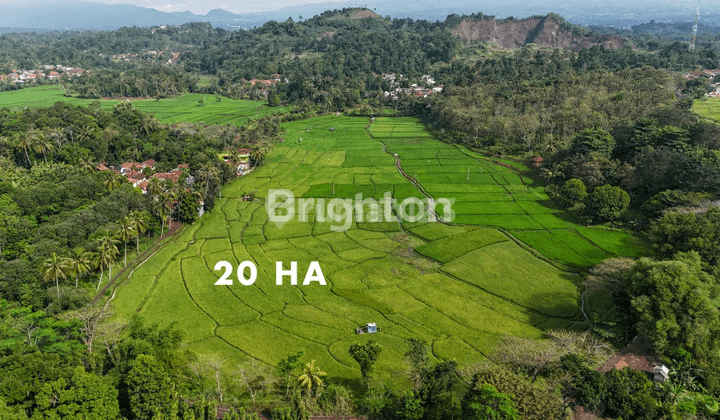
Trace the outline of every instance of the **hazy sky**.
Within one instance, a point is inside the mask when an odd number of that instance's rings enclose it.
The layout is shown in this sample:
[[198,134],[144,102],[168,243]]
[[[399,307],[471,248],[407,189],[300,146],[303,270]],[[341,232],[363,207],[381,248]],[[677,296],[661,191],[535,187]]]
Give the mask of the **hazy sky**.
[[[108,4],[122,3],[154,8],[158,10],[170,12],[180,12],[188,10],[197,14],[205,14],[212,9],[223,9],[235,13],[247,13],[277,10],[287,6],[297,6],[306,4],[308,9],[307,14],[311,16],[313,9],[312,3],[320,3],[339,2],[344,0],[208,0],[0,0],[0,13],[2,13],[2,5],[19,5],[28,6],[33,5],[66,2],[82,2],[87,1]],[[691,15],[699,0],[629,0],[629,4],[638,3],[644,3],[636,5],[641,8],[645,5],[659,6],[660,4],[671,5],[677,8],[687,9]],[[550,4],[554,3],[565,6],[573,4],[577,7],[598,6],[606,6],[610,3],[623,2],[619,0],[544,0],[543,3]],[[702,0],[702,9],[716,11],[720,4],[720,0]],[[478,4],[478,10],[482,9],[483,0],[476,0]],[[449,1],[441,4],[448,7],[453,2]],[[363,0],[351,3],[363,4]],[[490,3],[498,3],[496,0]],[[393,0],[383,0],[389,2]],[[461,3],[469,2],[466,0]]]
[[[321,2],[325,3],[343,0],[248,0],[244,1],[232,0],[60,0],[63,2],[74,2],[89,1],[97,3],[112,4],[133,4],[139,6],[154,8],[158,10],[170,12],[180,12],[188,10],[197,14],[205,14],[209,11],[215,9],[223,9],[235,13],[247,13],[267,11],[280,9],[287,6],[296,6],[311,3],[317,3]],[[37,4],[50,3],[59,3],[59,1],[47,0],[0,0],[0,13],[3,4],[22,5],[28,6]],[[312,10],[312,4],[307,7]]]

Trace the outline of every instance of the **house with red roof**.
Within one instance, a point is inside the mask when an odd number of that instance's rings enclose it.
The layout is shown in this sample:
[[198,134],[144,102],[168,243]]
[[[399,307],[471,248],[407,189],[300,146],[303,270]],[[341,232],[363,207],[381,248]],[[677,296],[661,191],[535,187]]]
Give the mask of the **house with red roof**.
[[131,170],[141,171],[143,167],[142,164],[135,162],[125,162],[120,165],[121,169],[121,172],[123,175],[127,172]]
[[123,174],[129,179],[143,180],[147,179],[147,177],[143,172],[139,171],[133,169],[126,172]]

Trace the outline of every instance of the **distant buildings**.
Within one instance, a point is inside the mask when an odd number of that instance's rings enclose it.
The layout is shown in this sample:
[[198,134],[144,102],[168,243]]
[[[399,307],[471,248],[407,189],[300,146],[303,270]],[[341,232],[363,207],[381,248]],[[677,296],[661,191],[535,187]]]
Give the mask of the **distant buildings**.
[[[155,173],[149,176],[143,171],[147,168],[154,170],[156,163],[152,158],[141,163],[133,162],[125,162],[118,166],[108,166],[101,164],[97,166],[97,170],[111,170],[116,173],[123,176],[135,187],[141,189],[144,194],[148,192],[147,190],[150,179],[154,178],[171,181],[175,183],[179,181],[181,175],[189,170],[189,165],[185,164],[181,164],[176,168],[168,172],[161,172]],[[193,177],[188,174],[188,184],[193,183]]]
[[44,65],[41,69],[23,70],[14,69],[8,75],[0,75],[0,81],[8,80],[12,82],[21,84],[33,82],[40,79],[58,79],[64,77],[70,78],[81,75],[90,71],[80,68],[76,68],[59,65]]
[[425,98],[433,94],[441,93],[443,90],[443,85],[434,86],[436,83],[434,79],[431,75],[422,75],[419,80],[424,86],[415,83],[406,88],[402,88],[400,82],[407,79],[402,74],[386,73],[380,76],[384,80],[389,82],[391,90],[384,92],[384,96],[394,99],[398,99],[402,95],[408,96],[412,95],[418,98]]

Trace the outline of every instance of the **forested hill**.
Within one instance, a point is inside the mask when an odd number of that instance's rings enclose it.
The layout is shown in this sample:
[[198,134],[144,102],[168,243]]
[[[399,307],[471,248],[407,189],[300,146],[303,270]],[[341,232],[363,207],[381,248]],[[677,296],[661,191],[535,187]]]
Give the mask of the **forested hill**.
[[580,50],[596,45],[601,45],[607,48],[616,49],[622,48],[623,42],[622,38],[610,35],[596,36],[584,36],[568,25],[550,16],[539,16],[527,19],[498,21],[493,18],[475,20],[465,19],[456,27],[452,29],[452,34],[465,42],[480,41],[493,41],[503,48],[510,49],[520,48],[530,43],[543,47]]

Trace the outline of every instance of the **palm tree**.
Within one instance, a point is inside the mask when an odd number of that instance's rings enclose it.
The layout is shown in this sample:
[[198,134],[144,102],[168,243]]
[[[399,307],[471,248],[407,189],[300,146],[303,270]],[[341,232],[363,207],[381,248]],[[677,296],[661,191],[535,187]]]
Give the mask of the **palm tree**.
[[13,142],[15,150],[22,151],[24,152],[27,161],[29,166],[33,166],[29,158],[28,151],[31,147],[30,143],[29,138],[26,133],[20,133],[13,136]]
[[51,141],[48,138],[43,132],[36,132],[32,137],[31,143],[35,152],[42,155],[46,164],[47,162],[47,154],[51,152],[54,148]]
[[140,235],[146,232],[148,227],[147,213],[143,211],[134,211],[130,213],[129,218],[133,226],[134,231],[136,235],[136,251],[139,256],[139,239]]
[[104,182],[105,188],[112,191],[121,187],[123,181],[121,177],[113,172],[111,171],[107,171],[108,175],[107,174],[107,178]]
[[74,275],[75,279],[75,287],[78,288],[78,278],[89,272],[91,267],[91,253],[86,251],[81,247],[75,247],[71,252],[70,256],[68,260],[68,265],[70,272]]
[[321,378],[322,376],[326,376],[326,373],[321,371],[319,367],[314,366],[315,360],[311,360],[313,361],[307,363],[303,369],[303,373],[297,378],[300,383],[300,386],[305,388],[309,391],[315,392],[319,388],[323,388],[323,381]]
[[114,242],[114,240],[106,231],[106,235],[102,238],[93,262],[101,270],[101,274],[99,280],[96,290],[98,290],[102,280],[105,268],[109,269],[109,279],[112,280],[112,263],[116,262],[117,255],[119,252]]
[[166,192],[159,195],[159,200],[155,202],[155,206],[154,204],[156,214],[161,218],[161,237],[163,236],[164,232],[165,218],[172,213],[172,208],[170,202],[172,201],[170,192]]
[[198,175],[200,179],[202,179],[205,185],[205,191],[202,197],[203,202],[207,196],[209,188],[211,182],[219,182],[220,170],[214,165],[210,161],[198,170]]
[[155,177],[151,177],[148,183],[147,191],[151,194],[157,199],[158,195],[162,192],[163,192],[163,186],[161,181],[160,178]]
[[77,136],[78,140],[82,141],[91,137],[92,137],[95,131],[93,127],[89,125],[85,125],[81,127],[79,132]]
[[62,133],[65,138],[70,140],[71,144],[75,142],[75,133],[73,127],[74,126],[68,125],[62,129]]
[[265,158],[265,154],[263,150],[259,147],[255,147],[251,152],[249,156],[249,158],[254,168],[258,166],[263,162]]
[[157,119],[153,115],[147,118],[143,118],[139,126],[139,132],[142,134],[148,135],[156,131],[158,127],[159,123]]
[[124,261],[123,265],[126,266],[127,264],[127,244],[135,235],[134,225],[130,217],[125,217],[120,223],[118,230],[116,234],[117,238],[121,240],[124,244]]
[[90,157],[87,158],[89,159],[83,160],[79,162],[82,169],[84,171],[88,173],[93,173],[97,170],[97,166],[93,159]]
[[43,275],[45,281],[55,280],[58,300],[60,296],[59,285],[59,278],[67,279],[68,265],[67,259],[59,256],[55,253],[52,253],[51,257],[45,260],[41,267],[41,272]]
[[62,145],[63,141],[67,139],[66,138],[65,134],[62,129],[57,128],[53,128],[48,131],[48,133],[49,137],[57,143],[58,150]]

